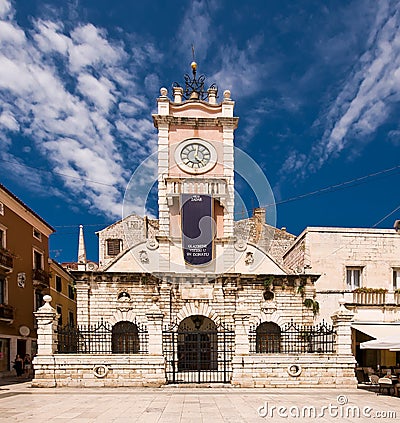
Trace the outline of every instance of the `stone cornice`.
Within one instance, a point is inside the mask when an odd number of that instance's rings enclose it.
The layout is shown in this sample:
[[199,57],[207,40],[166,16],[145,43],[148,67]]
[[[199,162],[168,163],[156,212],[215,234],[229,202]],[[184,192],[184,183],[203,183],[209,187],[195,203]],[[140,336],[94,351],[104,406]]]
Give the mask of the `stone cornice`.
[[218,127],[230,126],[236,129],[238,125],[239,117],[217,117],[213,118],[195,117],[187,117],[167,115],[167,116],[155,114],[152,116],[154,125],[157,129],[159,124],[165,124],[179,126],[207,127],[211,127],[220,126]]
[[266,275],[262,274],[256,275],[233,273],[219,274],[203,273],[193,274],[169,272],[154,273],[132,272],[92,272],[74,271],[72,272],[78,281],[93,281],[98,282],[102,281],[107,282],[141,282],[153,284],[168,279],[177,279],[181,278],[186,280],[189,278],[203,281],[207,279],[209,284],[217,280],[227,282],[234,282],[242,285],[258,283],[263,284],[266,278],[273,276],[273,286],[290,285],[295,286],[298,281],[305,282],[304,286],[309,285],[313,285],[320,275],[299,274],[277,275]]

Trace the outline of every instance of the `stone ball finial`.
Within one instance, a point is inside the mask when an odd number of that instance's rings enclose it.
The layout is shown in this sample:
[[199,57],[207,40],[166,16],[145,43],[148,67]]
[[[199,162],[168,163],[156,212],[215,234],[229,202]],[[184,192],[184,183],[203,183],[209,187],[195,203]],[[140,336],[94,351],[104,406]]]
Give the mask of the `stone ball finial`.
[[46,295],[43,297],[43,301],[48,304],[52,301],[52,297],[50,295]]
[[225,90],[223,93],[223,94],[224,99],[228,99],[226,100],[230,99],[231,94],[230,90]]
[[167,96],[168,90],[164,87],[163,86],[160,90],[160,91],[161,96],[165,96],[163,97]]

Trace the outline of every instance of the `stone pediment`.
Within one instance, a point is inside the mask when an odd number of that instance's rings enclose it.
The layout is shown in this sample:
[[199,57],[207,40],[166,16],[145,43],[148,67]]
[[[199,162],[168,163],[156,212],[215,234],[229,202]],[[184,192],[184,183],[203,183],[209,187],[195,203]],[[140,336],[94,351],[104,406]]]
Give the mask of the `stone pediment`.
[[106,266],[103,270],[107,272],[135,272],[158,273],[163,272],[186,273],[190,274],[194,273],[205,274],[212,273],[223,274],[228,273],[255,274],[266,274],[283,275],[287,274],[284,268],[280,265],[271,257],[256,245],[246,244],[242,247],[238,249],[228,244],[218,244],[216,241],[215,250],[215,258],[212,263],[205,266],[190,266],[184,262],[181,244],[177,242],[172,244],[167,241],[163,241],[163,247],[154,248],[153,244],[146,241],[139,243],[122,253]]

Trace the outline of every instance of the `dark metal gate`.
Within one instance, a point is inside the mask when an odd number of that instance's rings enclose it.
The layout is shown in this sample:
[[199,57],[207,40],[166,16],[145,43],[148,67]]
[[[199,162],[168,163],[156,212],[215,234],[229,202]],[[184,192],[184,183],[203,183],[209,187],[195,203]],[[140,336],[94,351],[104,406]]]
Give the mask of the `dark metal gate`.
[[220,326],[213,330],[182,330],[178,328],[166,328],[163,332],[163,352],[166,359],[166,373],[167,383],[229,383],[231,378],[232,370],[232,358],[234,350],[234,331],[230,328]]

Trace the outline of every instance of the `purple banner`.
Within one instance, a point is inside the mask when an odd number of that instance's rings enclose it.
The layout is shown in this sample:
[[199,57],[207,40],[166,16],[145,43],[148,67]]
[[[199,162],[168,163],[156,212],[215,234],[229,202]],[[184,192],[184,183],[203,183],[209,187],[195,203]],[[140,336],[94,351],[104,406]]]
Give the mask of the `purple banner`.
[[182,237],[182,243],[184,258],[185,262],[192,265],[203,265],[208,263],[213,259],[214,220],[213,222],[213,198],[208,195],[186,194],[181,194],[181,201]]

